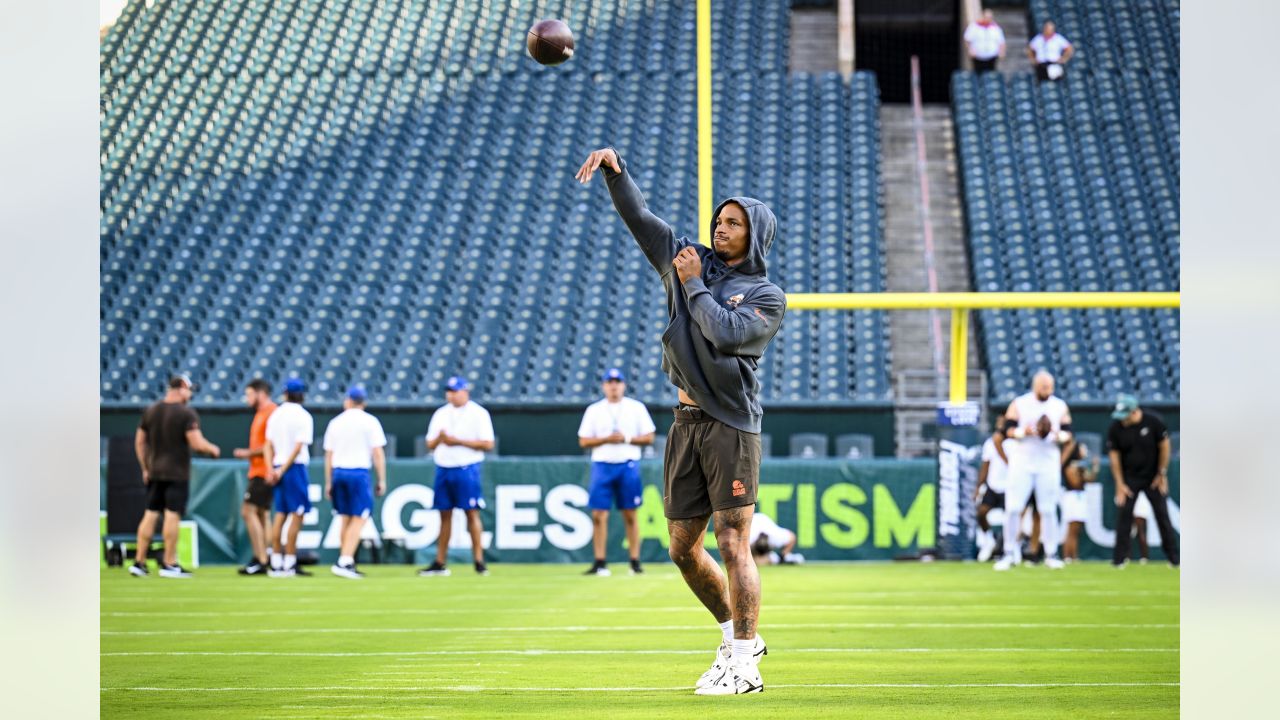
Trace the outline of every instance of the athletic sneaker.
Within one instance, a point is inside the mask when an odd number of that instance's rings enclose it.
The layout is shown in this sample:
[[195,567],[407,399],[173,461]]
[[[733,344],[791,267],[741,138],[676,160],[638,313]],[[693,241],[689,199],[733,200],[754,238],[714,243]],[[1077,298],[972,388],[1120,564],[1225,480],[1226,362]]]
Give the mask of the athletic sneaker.
[[1015,559],[1009,556],[1006,556],[994,563],[993,568],[996,571],[1008,571],[1016,565]]
[[290,578],[296,576],[296,568],[291,568],[287,569],[272,569],[268,571],[268,576],[275,578]]
[[149,572],[145,564],[139,563],[136,561],[128,567],[128,570],[131,575],[141,577],[145,577],[149,575]]
[[330,569],[333,575],[350,579],[361,579],[365,577],[364,573],[357,570],[355,565],[341,565],[335,563]]
[[489,575],[489,571],[485,563],[481,562],[475,562],[474,567],[475,571],[478,575],[485,576]]
[[1064,562],[1060,559],[1055,557],[1047,557],[1044,561],[1044,566],[1049,569],[1056,570],[1063,569],[1065,566]]
[[445,565],[438,562],[433,562],[429,567],[419,570],[417,574],[420,576],[448,576],[452,573]]
[[595,563],[591,568],[585,571],[584,575],[606,577],[611,576],[611,572],[605,564],[601,563]]
[[[722,641],[716,652],[714,661],[711,666],[698,680],[695,684],[695,688],[704,688],[714,683],[723,676],[728,666],[732,651],[731,646],[727,643]],[[753,647],[752,664],[758,664],[767,653],[767,647],[762,637],[757,634]]]
[[630,574],[635,575],[643,574],[644,571],[639,560],[631,560],[630,563]]
[[976,558],[980,562],[986,562],[990,560],[996,548],[996,542],[994,536],[988,532],[978,534],[978,539],[979,551]]
[[164,578],[183,579],[192,578],[193,574],[185,570],[179,565],[162,565],[158,572],[159,576]]
[[1138,560],[1139,565],[1147,565],[1149,561],[1149,559],[1145,557],[1143,557]]
[[804,556],[799,553],[787,553],[782,558],[782,564],[793,564],[795,565],[804,564],[805,560]]
[[1123,561],[1119,563],[1112,563],[1112,566],[1114,569],[1121,570],[1125,569],[1127,566],[1127,561]]
[[239,568],[238,573],[241,575],[251,576],[249,575],[265,575],[267,569],[265,565],[255,560],[243,567]]
[[720,677],[708,685],[697,689],[694,694],[701,695],[721,695],[759,693],[764,691],[764,685],[757,665],[751,662],[741,665],[728,665]]

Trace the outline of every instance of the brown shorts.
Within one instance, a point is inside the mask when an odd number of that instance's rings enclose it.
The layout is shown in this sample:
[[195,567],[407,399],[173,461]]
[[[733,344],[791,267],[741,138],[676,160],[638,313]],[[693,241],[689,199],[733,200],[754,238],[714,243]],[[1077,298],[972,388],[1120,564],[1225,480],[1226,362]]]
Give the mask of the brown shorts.
[[666,518],[679,519],[709,516],[715,511],[756,504],[761,452],[760,436],[733,428],[715,419],[696,407],[682,405],[674,408],[675,419],[669,430],[664,459],[664,510]]
[[265,479],[260,477],[250,477],[248,481],[248,485],[243,499],[245,503],[251,504],[263,510],[270,510],[273,502],[274,492],[274,488],[266,483]]

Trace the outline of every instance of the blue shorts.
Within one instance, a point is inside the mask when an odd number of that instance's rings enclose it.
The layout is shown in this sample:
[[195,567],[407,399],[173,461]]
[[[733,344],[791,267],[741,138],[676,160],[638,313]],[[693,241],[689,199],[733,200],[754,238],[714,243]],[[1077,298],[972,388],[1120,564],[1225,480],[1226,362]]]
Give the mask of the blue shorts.
[[434,510],[451,510],[455,508],[466,510],[481,509],[485,507],[480,476],[480,462],[460,467],[437,467],[435,472],[434,495]]
[[280,480],[274,488],[274,508],[277,512],[287,514],[301,514],[311,510],[312,506],[309,496],[309,479],[307,465],[300,463],[295,463],[285,470]]
[[593,462],[591,468],[591,478],[589,494],[589,507],[593,510],[610,510],[615,504],[618,509],[628,510],[637,508],[642,502],[642,484],[638,461],[627,461],[622,463]]
[[373,497],[369,470],[360,468],[334,468],[332,478],[332,491],[333,511],[339,515],[369,517],[373,507]]

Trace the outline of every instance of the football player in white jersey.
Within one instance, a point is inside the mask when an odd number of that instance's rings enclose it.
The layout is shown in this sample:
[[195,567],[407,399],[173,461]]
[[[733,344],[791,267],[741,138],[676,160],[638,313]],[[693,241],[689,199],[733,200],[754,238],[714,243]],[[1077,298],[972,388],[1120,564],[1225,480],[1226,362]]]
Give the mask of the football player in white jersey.
[[[1032,378],[1032,391],[1014,399],[1006,411],[1004,430],[996,435],[995,442],[1009,459],[1005,500],[1005,517],[1019,518],[1034,491],[1037,507],[1041,509],[1041,540],[1045,554],[1045,567],[1060,570],[1064,564],[1058,556],[1058,547],[1061,539],[1056,512],[1061,481],[1061,445],[1071,440],[1071,417],[1066,403],[1054,395],[1054,377],[1042,369]],[[994,570],[1005,571],[1021,562],[1021,552],[1014,533],[1004,532],[1004,555],[994,566]]]

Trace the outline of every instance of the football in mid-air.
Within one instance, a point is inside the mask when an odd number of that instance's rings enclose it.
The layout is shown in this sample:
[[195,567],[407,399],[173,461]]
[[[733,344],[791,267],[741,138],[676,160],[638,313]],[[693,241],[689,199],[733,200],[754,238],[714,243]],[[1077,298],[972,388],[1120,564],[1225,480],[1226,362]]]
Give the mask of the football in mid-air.
[[1040,438],[1047,438],[1052,431],[1052,424],[1047,416],[1042,416],[1038,421],[1036,425],[1036,431]]
[[527,38],[527,49],[530,56],[540,64],[550,66],[558,65],[570,59],[574,51],[574,40],[572,32],[563,21],[556,19],[545,19],[537,22],[530,28]]

